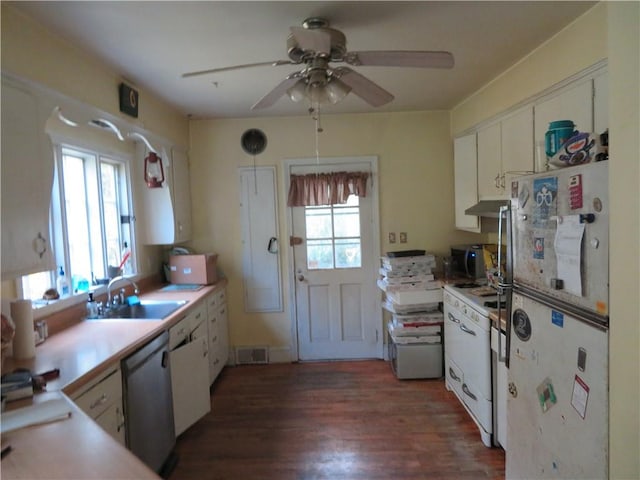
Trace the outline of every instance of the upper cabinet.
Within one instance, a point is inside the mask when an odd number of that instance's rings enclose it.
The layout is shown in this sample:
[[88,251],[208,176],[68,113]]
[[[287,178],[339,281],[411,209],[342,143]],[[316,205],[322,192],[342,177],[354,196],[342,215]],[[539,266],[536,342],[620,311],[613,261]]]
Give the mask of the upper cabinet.
[[3,77],[1,90],[2,106],[1,153],[2,273],[2,279],[5,280],[32,273],[53,269],[54,265],[49,236],[49,218],[54,172],[54,157],[52,144],[45,130],[45,125],[53,109],[47,102],[17,82]]
[[589,132],[593,131],[593,80],[590,78],[571,85],[561,90],[555,94],[543,98],[540,102],[535,104],[535,139],[536,143],[544,144],[545,136],[551,122],[559,120],[572,120],[577,130]]
[[501,134],[500,123],[497,123],[478,130],[477,136],[478,182],[478,199],[493,199],[501,195],[503,189],[501,185],[502,174],[501,155]]
[[533,123],[533,106],[527,106],[503,117],[500,121],[478,130],[478,195],[481,200],[509,198],[511,179],[515,176],[533,172],[534,166]]
[[477,152],[476,134],[474,133],[454,139],[454,177],[455,199],[455,222],[456,228],[473,232],[479,232],[480,228],[479,217],[465,214],[465,210],[477,203],[478,199],[477,177],[478,175]]
[[140,209],[136,215],[138,226],[141,230],[142,243],[149,245],[170,245],[190,241],[192,232],[191,215],[190,180],[188,156],[185,151],[178,149],[160,149],[159,155],[162,159],[165,177],[165,182],[161,188],[147,188],[144,183],[144,157],[148,154],[142,145],[138,150],[140,159],[136,162],[138,174],[136,178],[142,185],[140,198],[141,202]]
[[[464,211],[480,200],[508,199],[511,194],[511,184],[514,177],[537,171],[544,171],[545,163],[544,141],[550,122],[561,120],[572,120],[577,130],[602,134],[608,127],[608,77],[605,67],[596,66],[576,79],[568,79],[562,86],[541,94],[529,101],[479,125],[467,135],[454,139],[455,191],[455,205],[456,225],[458,229],[479,232],[479,217],[465,215]],[[542,157],[540,162],[537,158],[538,154]]]

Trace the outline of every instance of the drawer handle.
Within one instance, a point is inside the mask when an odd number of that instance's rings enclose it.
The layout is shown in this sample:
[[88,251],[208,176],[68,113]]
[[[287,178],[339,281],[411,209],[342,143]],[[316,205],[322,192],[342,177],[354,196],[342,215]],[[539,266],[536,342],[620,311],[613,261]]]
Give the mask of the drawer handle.
[[470,329],[463,324],[460,324],[459,328],[464,332],[471,335],[476,336],[476,332]]
[[452,368],[449,368],[449,373],[452,379],[459,382],[461,381],[460,377],[458,377]]
[[220,312],[223,316],[226,312],[226,309],[221,309]]
[[216,359],[213,363],[213,365],[217,365],[219,363],[219,359]]
[[116,408],[116,416],[118,424],[117,426],[117,430],[119,433],[123,427],[124,429],[125,423],[124,414],[123,416],[120,409],[121,408]]
[[455,317],[451,312],[448,312],[448,316],[449,320],[456,323],[460,323],[460,320]]
[[211,341],[212,343],[217,341],[217,335],[211,339]]
[[471,392],[466,384],[467,383],[463,383],[462,388],[463,392],[472,399],[477,401],[477,397]]
[[93,409],[103,404],[107,401],[107,396],[106,394],[102,394],[100,398],[96,399],[90,406],[90,409]]

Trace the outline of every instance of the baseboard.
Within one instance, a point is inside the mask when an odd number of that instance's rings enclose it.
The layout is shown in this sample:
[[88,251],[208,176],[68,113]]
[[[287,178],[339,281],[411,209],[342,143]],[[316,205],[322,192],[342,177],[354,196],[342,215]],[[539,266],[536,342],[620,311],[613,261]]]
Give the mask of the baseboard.
[[291,352],[289,347],[269,347],[269,363],[289,363],[293,361],[291,357]]

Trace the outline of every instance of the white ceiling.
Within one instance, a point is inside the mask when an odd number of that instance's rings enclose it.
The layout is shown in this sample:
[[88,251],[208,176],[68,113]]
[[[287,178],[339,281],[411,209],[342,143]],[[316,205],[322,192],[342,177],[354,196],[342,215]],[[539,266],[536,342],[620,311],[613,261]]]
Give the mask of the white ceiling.
[[347,50],[446,50],[453,53],[456,65],[450,70],[385,67],[354,67],[358,71],[395,95],[395,101],[375,109],[351,93],[338,105],[325,107],[325,113],[450,109],[593,6],[597,2],[555,1],[386,2],[222,1],[145,1],[139,2],[48,1],[44,2],[14,2],[14,6],[108,64],[133,86],[150,90],[187,115],[210,118],[297,115],[306,113],[306,106],[282,97],[273,107],[251,112],[250,107],[288,74],[301,69],[299,65],[266,66],[182,79],[181,73],[231,65],[287,59],[286,42],[290,26],[300,26],[305,17],[322,16],[347,36]]

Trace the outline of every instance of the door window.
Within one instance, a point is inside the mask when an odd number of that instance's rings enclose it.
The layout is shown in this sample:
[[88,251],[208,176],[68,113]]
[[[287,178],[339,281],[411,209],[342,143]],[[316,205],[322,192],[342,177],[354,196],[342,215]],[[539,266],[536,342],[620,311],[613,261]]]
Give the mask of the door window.
[[307,269],[312,270],[321,270],[345,268],[361,268],[360,212],[359,197],[351,194],[346,204],[337,204],[329,206],[317,206],[305,207],[305,219],[307,243]]

